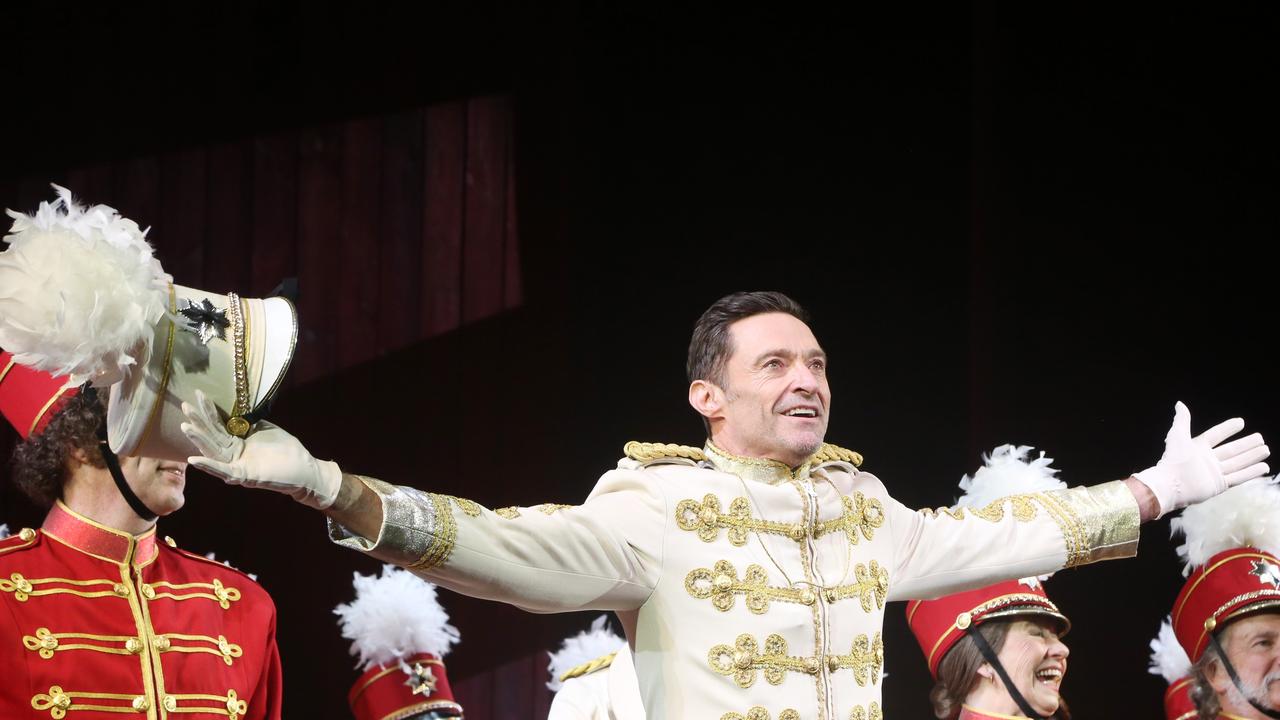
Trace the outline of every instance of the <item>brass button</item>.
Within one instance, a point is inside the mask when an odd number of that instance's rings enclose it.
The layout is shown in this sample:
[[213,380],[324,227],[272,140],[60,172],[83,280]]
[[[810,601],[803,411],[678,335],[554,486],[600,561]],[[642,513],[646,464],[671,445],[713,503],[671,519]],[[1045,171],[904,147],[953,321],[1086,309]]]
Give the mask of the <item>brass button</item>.
[[810,674],[816,674],[819,669],[819,663],[817,657],[804,658],[804,664],[806,672]]
[[150,701],[144,696],[136,696],[132,702],[132,707],[135,711],[144,712],[150,709]]
[[165,536],[164,541],[168,546],[175,548],[177,547],[176,541],[170,536]]
[[714,510],[710,508],[704,508],[699,514],[699,518],[702,524],[709,526],[712,526],[716,524],[718,513]]
[[17,590],[24,593],[28,593],[32,592],[33,588],[32,584],[21,575],[16,573],[11,576]]
[[806,605],[813,605],[817,599],[816,593],[810,589],[806,588],[800,592],[800,602]]
[[125,643],[125,648],[129,653],[134,654],[141,652],[143,646],[140,640],[135,637],[129,637]]
[[163,700],[163,706],[167,711],[172,712],[177,709],[177,703],[176,699],[172,696],[166,695]]
[[171,640],[167,637],[163,635],[153,638],[153,645],[156,650],[163,652],[169,650],[171,646]]
[[72,700],[70,696],[62,692],[60,688],[51,688],[52,704],[60,709],[64,710],[69,709],[72,703]]
[[791,528],[790,534],[793,540],[799,541],[804,539],[806,536],[806,528],[801,525],[796,525]]
[[50,634],[45,636],[41,637],[39,643],[42,648],[50,650],[55,650],[58,646],[58,639]]
[[143,584],[141,589],[144,596],[149,600],[155,599],[156,594],[155,589],[149,584]]
[[716,576],[713,581],[714,587],[718,590],[727,590],[731,588],[733,584],[733,579],[726,574],[721,573]]
[[1205,620],[1204,627],[1207,632],[1213,632],[1216,627],[1216,618],[1211,616]]
[[826,658],[828,670],[833,673],[839,669],[840,665],[840,660],[839,656],[829,655]]
[[36,536],[36,531],[31,528],[22,528],[18,534],[21,540],[25,542],[31,542]]
[[129,588],[125,585],[120,583],[116,583],[113,587],[113,591],[117,596],[124,597],[128,597],[130,593],[129,592]]
[[733,655],[733,659],[734,665],[740,669],[746,669],[750,667],[752,663],[752,658],[750,654],[742,650],[738,650]]
[[967,612],[963,612],[958,615],[955,622],[956,629],[965,630],[970,626],[972,619],[971,614]]
[[837,599],[837,592],[833,589],[825,589],[824,592],[824,596],[828,603],[834,603]]

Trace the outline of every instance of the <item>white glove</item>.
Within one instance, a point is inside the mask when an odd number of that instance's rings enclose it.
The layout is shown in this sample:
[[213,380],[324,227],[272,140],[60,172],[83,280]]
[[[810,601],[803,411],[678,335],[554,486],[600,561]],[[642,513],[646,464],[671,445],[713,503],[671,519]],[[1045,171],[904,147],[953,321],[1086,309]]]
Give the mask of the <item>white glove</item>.
[[1269,455],[1269,450],[1260,434],[1256,433],[1222,445],[1223,441],[1244,429],[1244,421],[1239,418],[1228,419],[1192,439],[1190,432],[1190,416],[1188,408],[1180,400],[1176,404],[1173,424],[1166,437],[1164,453],[1156,465],[1133,475],[1153,492],[1160,505],[1159,518],[1172,511],[1210,498],[1235,485],[1267,474],[1270,468],[1263,462]]
[[321,510],[330,507],[337,498],[342,479],[342,473],[337,463],[315,459],[296,438],[277,426],[265,421],[259,421],[245,440],[232,435],[226,430],[215,405],[201,392],[196,392],[196,407],[184,402],[181,409],[188,420],[180,425],[181,430],[203,455],[189,457],[188,462],[200,469],[221,478],[229,484],[268,489],[289,495],[302,504]]

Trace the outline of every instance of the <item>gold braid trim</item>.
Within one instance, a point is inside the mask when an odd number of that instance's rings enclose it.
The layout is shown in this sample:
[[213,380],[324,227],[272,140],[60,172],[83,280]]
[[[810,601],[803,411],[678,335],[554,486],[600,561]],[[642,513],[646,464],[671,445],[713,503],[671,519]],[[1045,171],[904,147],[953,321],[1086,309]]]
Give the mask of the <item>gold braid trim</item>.
[[[745,715],[734,712],[730,712],[721,716],[720,720],[771,720],[770,714],[764,707],[758,706],[752,706]],[[798,712],[793,709],[785,709],[779,713],[777,720],[800,720],[801,717]]]
[[876,498],[866,498],[861,492],[855,491],[852,497],[846,495],[842,496],[843,513],[841,517],[817,523],[813,533],[815,539],[831,532],[844,531],[851,544],[855,545],[859,544],[859,533],[869,541],[873,540],[874,531],[883,526],[885,516],[882,503]]
[[728,539],[735,546],[745,546],[750,532],[776,534],[788,537],[798,542],[807,538],[809,530],[806,524],[798,523],[786,523],[758,519],[751,516],[750,503],[746,497],[738,497],[731,501],[728,512],[722,512],[719,498],[713,494],[706,494],[701,503],[692,499],[680,500],[675,511],[678,526],[683,530],[695,532],[703,542],[714,542],[719,536],[721,528],[727,530]]
[[1062,532],[1067,551],[1065,567],[1069,568],[1090,563],[1090,546],[1084,527],[1074,509],[1068,504],[1049,494],[1035,494],[1035,498],[1046,510]]
[[[685,588],[692,597],[699,599],[710,599],[714,608],[722,612],[732,610],[738,594],[744,596],[746,607],[754,614],[761,615],[767,612],[773,600],[811,606],[818,600],[818,592],[811,588],[778,587],[768,585],[768,575],[764,567],[753,563],[747,566],[743,577],[739,579],[737,570],[731,562],[721,559],[711,568],[699,568],[690,572],[685,578]],[[854,567],[857,583],[821,589],[823,596],[831,603],[850,598],[858,598],[864,611],[870,613],[873,606],[883,609],[889,584],[888,571],[872,559],[869,566],[859,563]]]
[[432,493],[426,493],[433,505],[433,526],[430,531],[432,541],[420,559],[406,568],[410,570],[428,570],[444,564],[452,553],[457,538],[457,526],[452,514],[449,497]]
[[883,715],[880,707],[877,703],[873,701],[865,708],[861,706],[855,706],[852,710],[850,716],[850,720],[883,720]]
[[625,443],[623,450],[626,456],[640,462],[647,462],[660,459],[678,457],[700,462],[707,459],[702,450],[694,447],[674,444],[654,443],[647,443],[635,441]]
[[558,678],[562,682],[574,678],[584,676],[605,668],[610,667],[617,654],[617,650],[615,652],[596,658],[571,668],[562,673]]
[[824,443],[819,450],[810,459],[811,466],[815,467],[822,463],[827,462],[841,461],[850,463],[856,467],[860,467],[863,461],[863,457],[860,453],[853,451],[828,443]]
[[521,515],[519,507],[515,506],[510,506],[506,507],[498,508],[494,510],[495,514],[505,519],[514,519],[520,517]]
[[724,644],[715,646],[708,652],[708,663],[711,669],[719,674],[733,677],[737,685],[744,689],[750,688],[756,680],[758,671],[763,670],[766,681],[773,685],[781,685],[787,671],[816,675],[820,669],[817,659],[788,656],[786,640],[779,634],[770,634],[765,640],[763,652],[759,652],[759,646],[755,638],[748,634],[742,634],[737,638],[733,647]]

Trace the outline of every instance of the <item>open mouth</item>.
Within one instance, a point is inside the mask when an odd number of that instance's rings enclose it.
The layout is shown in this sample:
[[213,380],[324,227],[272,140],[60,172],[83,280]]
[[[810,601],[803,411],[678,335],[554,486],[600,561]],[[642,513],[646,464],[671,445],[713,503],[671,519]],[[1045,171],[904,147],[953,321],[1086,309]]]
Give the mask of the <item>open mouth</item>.
[[801,407],[799,408],[793,408],[782,413],[785,417],[792,417],[813,419],[818,417],[818,411],[813,408]]
[[1037,681],[1056,686],[1060,684],[1063,676],[1063,672],[1060,668],[1054,667],[1046,667],[1037,671],[1035,675]]

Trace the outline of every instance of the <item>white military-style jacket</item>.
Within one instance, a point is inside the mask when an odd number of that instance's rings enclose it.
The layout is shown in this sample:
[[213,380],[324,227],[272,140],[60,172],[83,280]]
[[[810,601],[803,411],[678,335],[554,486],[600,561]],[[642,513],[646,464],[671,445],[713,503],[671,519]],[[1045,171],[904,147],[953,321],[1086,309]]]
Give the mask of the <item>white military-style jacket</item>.
[[883,613],[887,601],[933,597],[994,582],[1136,553],[1140,517],[1135,499],[1122,482],[1007,497],[978,510],[912,510],[892,499],[877,476],[858,470],[860,455],[828,444],[798,469],[768,460],[732,456],[709,444],[702,450],[683,446],[629,443],[617,469],[604,474],[584,504],[489,510],[469,500],[364,479],[383,501],[384,521],[377,538],[361,538],[331,523],[332,540],[404,567],[444,587],[470,596],[503,601],[534,612],[605,610],[618,612],[629,640],[642,699],[649,719],[716,718],[727,720],[880,720]]
[[624,644],[617,652],[570,670],[563,679],[563,685],[553,698],[547,720],[647,720],[641,698],[629,648]]

